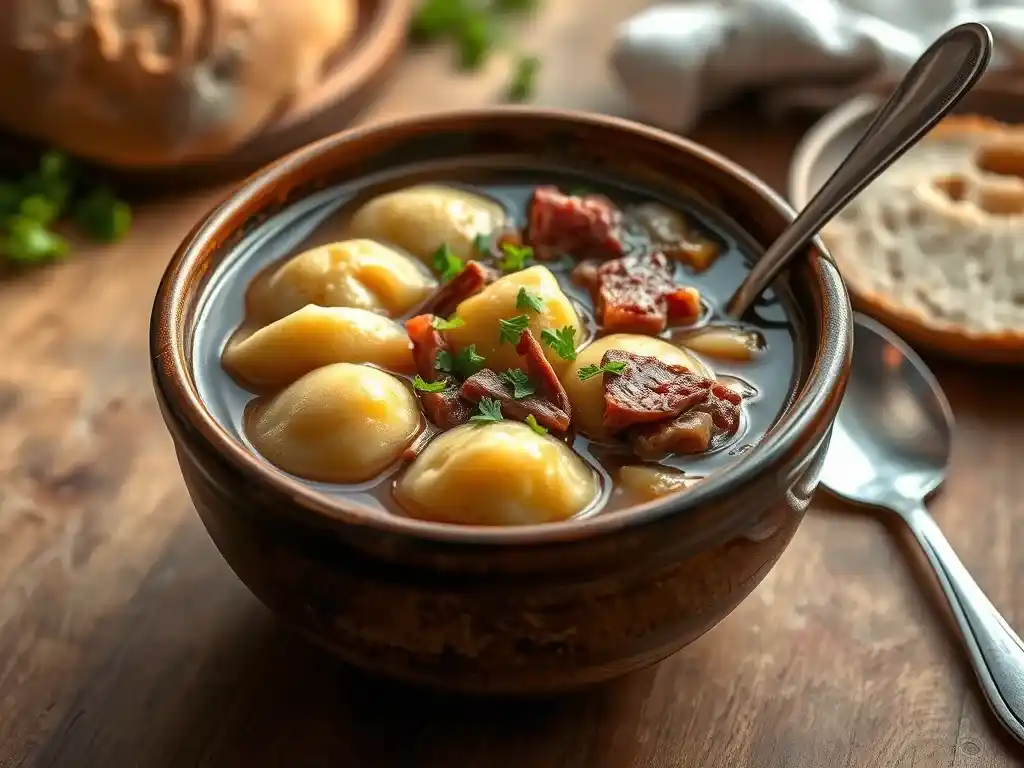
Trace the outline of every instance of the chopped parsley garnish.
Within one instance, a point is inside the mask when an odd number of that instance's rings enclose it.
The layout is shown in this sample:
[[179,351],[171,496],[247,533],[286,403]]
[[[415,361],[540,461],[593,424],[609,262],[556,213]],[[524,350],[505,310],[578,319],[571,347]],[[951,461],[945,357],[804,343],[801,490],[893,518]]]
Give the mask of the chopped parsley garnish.
[[518,400],[523,399],[535,393],[536,389],[531,383],[526,373],[522,369],[516,368],[500,374],[499,377],[512,391],[512,398]]
[[504,257],[500,265],[501,271],[510,272],[514,272],[523,269],[526,265],[533,257],[533,249],[528,246],[520,245],[513,243],[502,243],[500,247]]
[[542,330],[541,339],[543,343],[550,347],[564,360],[576,360],[575,339],[576,328],[568,325],[556,331],[549,329]]
[[483,398],[478,404],[478,413],[469,418],[471,422],[484,423],[489,423],[498,422],[503,419],[500,402],[494,399],[488,398]]
[[536,81],[540,66],[540,60],[535,56],[522,56],[515,63],[512,75],[506,90],[506,101],[512,103],[520,103],[528,101],[532,96],[536,87]]
[[110,190],[101,187],[86,195],[76,206],[73,213],[75,222],[80,229],[96,240],[104,242],[114,242],[126,234],[131,224],[131,211],[127,204],[117,199]]
[[458,328],[464,325],[464,320],[454,315],[447,320],[440,317],[434,317],[430,323],[435,330],[442,331]]
[[521,287],[517,295],[516,308],[524,310],[530,309],[540,314],[544,309],[544,302],[538,295],[530,293],[526,287]]
[[499,335],[499,343],[508,343],[517,345],[523,332],[528,328],[529,322],[529,316],[522,314],[509,319],[499,319],[500,330]]
[[480,255],[485,255],[490,252],[491,242],[491,236],[479,232],[474,238],[473,243],[473,247],[476,253]]
[[458,35],[458,68],[464,71],[472,71],[480,68],[494,48],[499,36],[499,30],[494,18],[485,12],[477,10],[470,12],[461,25]]
[[578,377],[580,381],[586,381],[603,373],[608,373],[618,375],[625,370],[627,363],[619,361],[613,361],[600,366],[596,365],[585,366],[578,371]]
[[427,382],[418,375],[416,375],[413,380],[413,386],[415,390],[430,393],[437,393],[442,391],[447,387],[448,383],[444,379],[433,382]]
[[438,352],[435,359],[435,368],[443,372],[452,374],[458,377],[465,379],[479,371],[485,361],[484,357],[476,353],[474,345],[469,345],[456,355],[444,350]]
[[539,424],[533,414],[528,414],[524,422],[537,434],[542,436],[548,433],[547,429]]
[[435,269],[439,274],[442,280],[446,282],[450,280],[460,273],[464,267],[462,260],[456,256],[447,244],[443,244],[432,254],[432,262]]

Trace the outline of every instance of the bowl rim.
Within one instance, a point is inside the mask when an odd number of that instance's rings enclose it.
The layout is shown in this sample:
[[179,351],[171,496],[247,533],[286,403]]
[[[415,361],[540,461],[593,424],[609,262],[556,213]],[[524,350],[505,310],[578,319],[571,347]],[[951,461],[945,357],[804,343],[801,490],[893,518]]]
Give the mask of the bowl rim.
[[297,149],[249,176],[201,219],[180,244],[162,276],[155,296],[150,328],[150,354],[154,385],[158,397],[178,406],[164,412],[165,420],[186,420],[190,440],[198,438],[241,475],[287,499],[328,525],[353,525],[416,539],[470,545],[539,545],[584,539],[655,522],[719,500],[786,468],[806,440],[826,437],[820,418],[830,405],[837,410],[852,352],[852,309],[842,280],[824,245],[816,240],[816,256],[800,266],[810,269],[821,304],[819,322],[822,332],[803,382],[790,406],[773,425],[770,433],[726,470],[714,474],[687,493],[641,504],[611,513],[540,524],[503,527],[438,523],[395,515],[358,504],[344,504],[260,460],[208,412],[191,377],[189,356],[177,327],[187,287],[205,253],[226,240],[224,229],[242,209],[274,200],[273,190],[286,182],[289,176],[341,145],[384,133],[407,131],[435,132],[468,119],[489,124],[519,119],[541,121],[557,126],[583,123],[595,129],[628,134],[674,151],[686,153],[725,176],[731,176],[759,197],[765,211],[788,222],[796,216],[792,207],[763,181],[727,158],[686,138],[622,118],[573,110],[502,105],[476,109],[461,109],[406,117],[345,130]]

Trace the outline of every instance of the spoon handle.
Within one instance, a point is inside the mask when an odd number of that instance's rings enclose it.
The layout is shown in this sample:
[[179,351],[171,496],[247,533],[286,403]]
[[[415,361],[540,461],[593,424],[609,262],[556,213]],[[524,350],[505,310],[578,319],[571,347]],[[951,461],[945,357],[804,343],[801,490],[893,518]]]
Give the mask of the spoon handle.
[[854,197],[930,130],[974,85],[985,70],[991,57],[992,38],[989,29],[981,24],[972,22],[957,26],[939,37],[912,66],[854,148],[812,199],[759,260],[728,302],[725,312],[733,318],[741,317],[796,253],[801,249]]
[[906,501],[899,510],[932,565],[962,633],[976,674],[993,711],[1018,741],[1024,743],[1024,644],[1004,620],[962,564],[937,524],[920,501]]

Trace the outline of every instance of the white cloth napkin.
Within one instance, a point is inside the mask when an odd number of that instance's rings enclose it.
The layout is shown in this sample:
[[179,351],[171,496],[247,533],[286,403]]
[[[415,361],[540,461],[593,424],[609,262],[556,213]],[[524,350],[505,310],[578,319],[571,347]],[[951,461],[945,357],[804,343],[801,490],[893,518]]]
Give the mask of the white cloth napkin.
[[740,94],[754,91],[763,96],[767,110],[776,113],[796,108],[827,109],[861,91],[897,80],[930,43],[952,26],[967,21],[980,21],[991,28],[996,45],[993,60],[982,86],[1024,89],[1024,0],[709,0],[683,0],[655,5],[622,24],[610,61],[639,117],[662,128],[685,132],[707,111],[721,106]]

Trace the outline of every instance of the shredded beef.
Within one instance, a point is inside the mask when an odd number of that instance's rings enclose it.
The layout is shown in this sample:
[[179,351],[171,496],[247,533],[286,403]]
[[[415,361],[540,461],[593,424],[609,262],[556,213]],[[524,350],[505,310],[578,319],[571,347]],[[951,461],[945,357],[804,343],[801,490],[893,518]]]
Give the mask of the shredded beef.
[[489,369],[483,369],[467,379],[462,385],[460,392],[462,397],[473,402],[478,402],[484,398],[491,398],[500,402],[503,415],[521,421],[525,420],[529,415],[533,415],[539,425],[556,432],[564,432],[568,430],[570,419],[569,411],[561,409],[546,399],[535,394],[518,400],[513,398],[510,389],[497,373]]
[[550,363],[545,356],[542,347],[528,328],[521,336],[516,348],[517,352],[523,360],[526,373],[537,388],[540,395],[561,411],[567,414],[571,412],[571,406],[566,392]]
[[537,258],[543,260],[555,260],[567,254],[579,258],[615,258],[623,255],[624,248],[620,238],[621,213],[612,201],[601,195],[572,196],[563,193],[553,186],[536,187],[529,208],[529,219],[526,237]]
[[441,287],[421,304],[417,310],[417,314],[432,314],[444,317],[448,317],[455,312],[459,304],[466,299],[478,293],[489,284],[497,279],[497,272],[475,260],[470,260],[465,266],[461,272]]
[[638,355],[620,350],[607,350],[602,359],[602,366],[606,367],[609,363],[625,363],[625,368],[618,374],[604,373],[605,426],[615,433],[637,425],[667,420],[704,401],[711,390],[713,382],[698,376],[683,366],[667,364],[657,358]]
[[644,256],[630,256],[606,262],[598,270],[591,289],[599,322],[606,331],[656,334],[664,330],[670,320],[693,320],[700,316],[701,310],[700,294],[696,289],[675,284],[672,265],[664,254],[656,253]]
[[474,406],[460,395],[460,391],[457,385],[449,378],[449,386],[441,392],[437,393],[425,392],[420,394],[420,399],[425,413],[429,421],[441,429],[447,430],[468,422],[475,411]]
[[635,428],[631,433],[631,446],[637,456],[646,460],[659,460],[671,454],[690,454],[704,452],[709,448],[714,428],[711,414],[693,408],[666,422],[646,425]]

